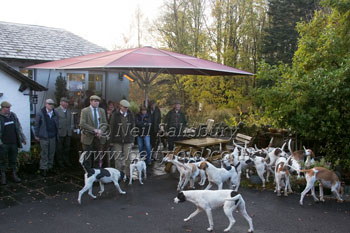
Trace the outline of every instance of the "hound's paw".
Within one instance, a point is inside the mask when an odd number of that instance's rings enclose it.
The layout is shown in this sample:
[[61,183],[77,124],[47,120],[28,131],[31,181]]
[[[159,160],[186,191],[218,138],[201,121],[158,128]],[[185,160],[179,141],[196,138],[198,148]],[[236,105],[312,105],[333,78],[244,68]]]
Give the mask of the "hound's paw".
[[77,200],[79,204],[81,204],[81,200],[79,199]]
[[326,202],[325,201],[323,198],[319,200],[322,202]]
[[285,195],[283,196],[288,197],[288,193],[287,192],[283,194]]
[[189,218],[185,218],[184,221],[185,222],[189,221],[191,219]]
[[249,229],[248,232],[249,233],[253,233],[253,230]]
[[303,202],[300,201],[299,203],[302,207],[303,206]]
[[130,185],[132,185],[132,183],[127,184]]
[[123,194],[123,195],[127,193],[124,191],[123,191],[119,194]]
[[341,199],[336,201],[338,202],[336,203],[343,203],[345,201]]
[[230,228],[226,228],[225,230],[224,228],[224,232],[226,232],[230,231]]
[[92,196],[93,200],[94,199],[98,198],[96,196]]
[[210,228],[206,228],[208,229],[206,230],[210,232],[214,230],[213,229],[212,227],[208,227]]
[[98,194],[99,192],[99,196],[101,196],[103,192],[104,191],[99,191]]

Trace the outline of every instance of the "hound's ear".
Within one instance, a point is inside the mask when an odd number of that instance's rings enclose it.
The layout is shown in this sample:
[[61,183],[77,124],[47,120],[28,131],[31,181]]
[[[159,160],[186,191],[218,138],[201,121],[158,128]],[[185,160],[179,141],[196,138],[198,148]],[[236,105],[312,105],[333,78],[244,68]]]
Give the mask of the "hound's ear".
[[183,202],[186,201],[186,198],[183,192],[182,191],[178,193],[177,197],[179,200],[179,202]]
[[238,192],[234,191],[231,192],[231,197],[233,197],[239,194]]
[[282,150],[278,148],[277,149],[276,148],[274,153],[277,157],[281,152],[282,154]]

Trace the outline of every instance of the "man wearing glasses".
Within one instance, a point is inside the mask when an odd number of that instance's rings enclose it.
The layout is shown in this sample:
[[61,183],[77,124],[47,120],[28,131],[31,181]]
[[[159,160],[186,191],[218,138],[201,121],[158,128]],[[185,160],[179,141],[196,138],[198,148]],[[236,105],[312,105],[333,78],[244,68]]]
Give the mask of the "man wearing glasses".
[[16,171],[16,163],[17,159],[18,149],[22,147],[22,143],[26,145],[26,139],[22,131],[21,125],[15,113],[10,111],[11,106],[10,102],[4,101],[1,103],[0,116],[0,159],[1,181],[1,185],[6,185],[6,165],[7,159],[12,172],[13,181],[17,183],[21,182],[21,179],[17,176]]
[[56,144],[58,133],[59,126],[57,114],[54,109],[54,101],[51,99],[47,99],[45,102],[45,107],[40,110],[36,115],[34,131],[36,141],[40,141],[41,151],[40,168],[42,172],[42,176],[46,177],[48,170],[52,171],[54,159],[54,156],[56,148]]

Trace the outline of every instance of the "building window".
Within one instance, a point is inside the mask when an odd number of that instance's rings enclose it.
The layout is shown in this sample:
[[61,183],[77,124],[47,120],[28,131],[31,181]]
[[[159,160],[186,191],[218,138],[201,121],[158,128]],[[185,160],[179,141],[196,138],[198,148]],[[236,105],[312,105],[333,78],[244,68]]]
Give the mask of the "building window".
[[83,73],[68,73],[67,76],[68,77],[67,88],[70,91],[75,92],[79,92],[84,90],[85,76],[85,74]]
[[88,90],[89,90],[96,95],[102,96],[103,84],[103,75],[101,74],[97,74],[89,73],[88,78]]

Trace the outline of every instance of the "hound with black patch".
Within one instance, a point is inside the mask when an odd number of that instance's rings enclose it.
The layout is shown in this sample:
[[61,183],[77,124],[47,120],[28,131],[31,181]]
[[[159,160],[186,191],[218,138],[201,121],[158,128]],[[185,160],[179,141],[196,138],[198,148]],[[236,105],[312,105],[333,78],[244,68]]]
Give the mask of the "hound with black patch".
[[248,222],[249,226],[248,232],[252,232],[254,231],[252,218],[248,214],[246,210],[245,202],[241,195],[234,191],[230,190],[192,190],[190,191],[184,191],[180,192],[174,200],[175,203],[189,201],[196,205],[197,207],[196,211],[195,211],[183,220],[186,222],[197,215],[199,212],[205,211],[207,215],[209,223],[209,228],[208,226],[207,231],[212,231],[214,227],[213,219],[212,214],[212,210],[219,207],[223,207],[224,212],[227,217],[229,221],[228,227],[224,230],[225,232],[229,231],[236,221],[232,215],[232,212],[238,208],[238,209],[241,214],[246,220]]
[[114,168],[86,168],[84,164],[86,152],[83,152],[80,157],[79,161],[81,164],[85,172],[84,177],[85,186],[79,191],[78,202],[80,205],[81,203],[81,197],[88,189],[88,193],[91,197],[95,199],[97,197],[92,193],[93,183],[98,181],[100,185],[100,189],[99,193],[100,197],[104,191],[104,183],[108,183],[113,182],[120,194],[126,194],[126,192],[121,190],[121,189],[118,182],[121,180],[126,181],[126,177],[124,173]]
[[144,179],[147,179],[146,167],[146,163],[145,163],[144,159],[134,159],[130,165],[130,174],[129,185],[133,184],[132,183],[133,172],[135,168],[136,169],[138,173],[138,177],[140,184],[144,185],[143,184],[142,179],[142,172],[144,175]]
[[300,205],[303,205],[303,200],[307,192],[311,190],[311,193],[314,199],[314,201],[319,201],[315,194],[315,189],[314,185],[316,181],[319,181],[320,200],[324,202],[325,201],[323,195],[323,186],[330,188],[333,193],[334,193],[336,197],[338,202],[343,202],[343,198],[342,200],[341,196],[343,193],[343,187],[342,187],[338,177],[335,172],[322,167],[314,167],[314,168],[307,170],[300,170],[300,172],[304,172],[305,174],[305,178],[307,182],[306,186],[304,190],[301,194],[300,203],[299,201]]

